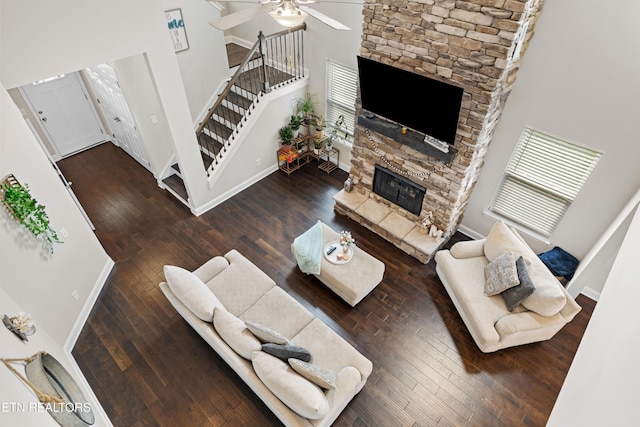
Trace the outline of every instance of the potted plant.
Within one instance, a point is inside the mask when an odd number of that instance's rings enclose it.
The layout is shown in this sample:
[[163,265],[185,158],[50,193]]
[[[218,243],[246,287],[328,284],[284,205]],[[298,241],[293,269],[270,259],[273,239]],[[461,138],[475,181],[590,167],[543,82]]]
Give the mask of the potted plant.
[[28,184],[21,185],[13,175],[9,175],[1,181],[0,190],[0,194],[3,203],[17,220],[36,237],[42,238],[44,243],[53,251],[53,243],[61,243],[55,231],[50,224],[49,218],[45,210],[45,206],[38,203],[36,199],[32,197]]
[[347,135],[346,131],[343,130],[342,127],[344,124],[344,116],[340,115],[334,124],[328,140],[326,144],[326,148],[330,151],[332,148],[333,143],[337,138],[338,140],[338,132],[340,131],[344,132],[345,136]]
[[304,117],[305,124],[309,124],[312,116],[315,115],[317,104],[316,97],[312,94],[306,92],[305,97],[296,99],[295,108],[297,114]]
[[290,151],[292,147],[291,142],[293,138],[293,132],[290,126],[286,125],[279,129],[279,136],[281,140],[282,147],[282,151]]
[[323,116],[319,115],[315,115],[312,123],[315,128],[316,132],[316,138],[322,138],[324,135],[324,130],[326,123],[325,124],[325,119]]
[[302,116],[297,115],[293,114],[295,115],[291,115],[290,119],[289,124],[293,133],[293,138],[297,138],[298,136],[299,130],[302,124],[303,120]]
[[325,137],[319,137],[321,138],[316,138],[314,141],[314,148],[313,150],[315,155],[319,155],[321,149],[324,143],[327,138]]

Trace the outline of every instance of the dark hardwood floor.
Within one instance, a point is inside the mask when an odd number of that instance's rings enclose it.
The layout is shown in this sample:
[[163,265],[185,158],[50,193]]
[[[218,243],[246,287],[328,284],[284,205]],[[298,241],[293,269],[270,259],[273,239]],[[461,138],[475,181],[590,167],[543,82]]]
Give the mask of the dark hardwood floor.
[[[334,213],[332,197],[341,187],[347,173],[338,170],[328,175],[309,164],[289,177],[279,170],[198,218],[156,185],[154,177],[117,147],[107,143],[58,162],[96,228],[96,235],[116,264],[72,352],[115,426],[264,426],[281,424],[270,411],[174,310],[158,288],[165,263],[195,269],[211,257],[235,248],[261,268],[281,286],[373,361],[374,369],[369,381],[336,421],[336,426],[515,426],[544,426],[596,303],[582,295],[577,300],[584,310],[550,341],[484,354],[478,350],[434,271],[434,262],[424,265],[362,227]],[[290,251],[291,241],[319,219],[338,230],[351,229],[358,245],[387,264],[383,282],[353,309],[315,279],[299,272]]]

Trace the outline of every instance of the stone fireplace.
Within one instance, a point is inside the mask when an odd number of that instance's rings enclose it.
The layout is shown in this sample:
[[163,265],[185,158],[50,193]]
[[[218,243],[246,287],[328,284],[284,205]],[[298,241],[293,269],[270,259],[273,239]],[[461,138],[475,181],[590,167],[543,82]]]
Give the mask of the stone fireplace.
[[[458,228],[483,163],[486,151],[511,89],[521,59],[531,37],[544,0],[421,0],[400,2],[384,0],[364,9],[363,35],[360,52],[361,56],[463,88],[464,92],[455,142],[449,156],[417,150],[394,136],[367,125],[364,115],[357,119],[350,174],[354,186],[351,193],[342,192],[336,196],[336,212],[346,215],[372,230],[423,262],[428,262],[433,254]],[[374,176],[381,167],[425,190],[421,209],[409,210],[374,191]],[[444,233],[440,240],[418,232],[420,221],[428,212],[433,212],[434,224]],[[358,117],[363,113],[359,99],[356,106]]]

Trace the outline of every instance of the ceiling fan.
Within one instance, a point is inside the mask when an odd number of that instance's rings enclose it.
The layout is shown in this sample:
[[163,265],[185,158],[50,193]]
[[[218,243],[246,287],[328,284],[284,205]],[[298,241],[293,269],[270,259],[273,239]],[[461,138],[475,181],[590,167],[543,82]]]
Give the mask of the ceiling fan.
[[[224,16],[219,19],[209,22],[212,26],[224,31],[262,15],[268,14],[279,24],[285,27],[292,28],[302,24],[308,15],[309,15],[337,30],[350,30],[350,28],[336,20],[306,5],[317,2],[314,0],[265,0],[261,1],[253,0],[223,0],[222,2],[259,3],[256,7],[249,8]],[[327,0],[326,3],[357,4],[363,4],[360,2]]]

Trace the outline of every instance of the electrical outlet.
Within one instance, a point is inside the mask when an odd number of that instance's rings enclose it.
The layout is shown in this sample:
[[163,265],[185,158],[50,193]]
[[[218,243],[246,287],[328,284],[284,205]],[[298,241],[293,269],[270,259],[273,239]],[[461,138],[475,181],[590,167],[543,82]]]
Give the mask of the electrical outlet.
[[156,124],[158,123],[158,119],[156,115],[151,115],[150,118],[152,124]]
[[65,227],[62,227],[59,231],[60,237],[65,240],[68,238],[68,232]]
[[256,160],[256,166],[260,166],[261,162],[261,159],[259,158],[257,159]]
[[72,297],[76,300],[78,300],[80,296],[78,292],[76,291],[78,290],[74,290],[72,293]]

